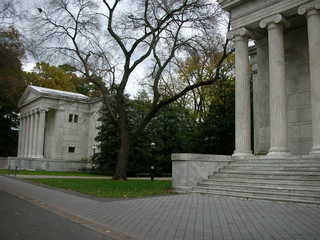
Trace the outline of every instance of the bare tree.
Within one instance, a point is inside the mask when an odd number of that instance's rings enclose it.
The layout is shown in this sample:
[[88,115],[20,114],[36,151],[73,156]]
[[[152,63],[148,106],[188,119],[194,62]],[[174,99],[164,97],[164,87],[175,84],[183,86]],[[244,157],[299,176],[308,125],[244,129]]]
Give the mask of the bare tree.
[[[184,96],[188,92],[205,85],[213,84],[219,77],[220,67],[228,55],[228,41],[219,49],[222,53],[212,78],[204,81],[195,82],[175,91],[169,97],[164,90],[164,86],[168,86],[165,73],[177,55],[184,57],[188,51],[197,51],[202,40],[209,34],[220,34],[211,27],[216,25],[221,13],[217,5],[208,0],[143,0],[131,1],[119,0],[94,2],[90,0],[56,0],[51,2],[49,8],[41,8],[36,19],[37,23],[38,35],[46,52],[53,52],[55,56],[66,56],[90,82],[98,86],[104,98],[104,102],[118,128],[120,139],[120,145],[114,179],[126,179],[126,172],[129,149],[160,109]],[[133,75],[140,65],[148,66],[146,73],[152,92],[152,104],[148,112],[140,123],[136,123],[136,128],[130,130],[134,133],[129,138],[128,112],[126,91],[129,82],[134,81]]]

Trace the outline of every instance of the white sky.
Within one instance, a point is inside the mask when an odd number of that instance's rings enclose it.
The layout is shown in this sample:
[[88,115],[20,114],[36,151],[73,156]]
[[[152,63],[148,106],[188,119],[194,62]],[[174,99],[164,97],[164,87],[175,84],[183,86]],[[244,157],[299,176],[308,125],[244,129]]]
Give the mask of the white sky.
[[[132,73],[131,78],[127,85],[126,89],[127,93],[131,96],[135,96],[139,90],[140,86],[139,85],[139,81],[144,77],[145,77],[147,65],[145,64],[140,64],[142,65],[138,66],[136,70]],[[32,14],[37,12],[37,8],[41,8],[50,0],[18,0],[20,1],[19,6],[20,7],[16,9],[20,12],[19,13],[25,16],[31,16]],[[23,69],[26,71],[31,71],[35,65],[36,61],[37,60],[33,59],[30,55],[27,58],[23,60]],[[15,22],[15,23],[22,34],[24,35],[28,34],[28,25],[23,21],[19,20]],[[130,1],[129,1],[125,1],[123,2],[130,3]],[[128,9],[130,8],[128,5]],[[222,31],[225,29],[221,29]],[[126,9],[126,7],[123,8]]]

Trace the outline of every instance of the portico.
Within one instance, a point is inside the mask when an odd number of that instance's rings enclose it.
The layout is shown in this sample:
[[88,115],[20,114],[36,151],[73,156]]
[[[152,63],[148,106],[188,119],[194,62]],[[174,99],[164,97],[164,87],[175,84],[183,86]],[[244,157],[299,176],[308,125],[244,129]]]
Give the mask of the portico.
[[[254,40],[257,51],[257,75],[253,83],[254,129],[254,154],[265,154],[272,158],[286,158],[292,155],[319,154],[320,150],[320,33],[320,1],[316,0],[248,1],[235,0],[231,1],[220,0],[222,7],[231,13],[231,21],[232,29],[227,36],[234,40],[235,52],[236,98],[236,133],[234,158],[246,158],[252,156],[251,141],[251,113],[250,82],[249,55],[248,40]],[[263,138],[267,138],[267,144],[262,144]]]
[[34,86],[28,86],[25,91],[18,104],[20,111],[20,121],[18,145],[18,153],[16,158],[10,158],[9,163],[10,167],[17,167],[21,169],[63,170],[76,170],[87,167],[88,161],[93,154],[93,149],[97,144],[96,140],[99,112],[102,102],[98,99],[92,99],[87,96],[81,94],[69,92]]
[[33,158],[43,158],[44,135],[45,123],[45,117],[46,111],[45,109],[35,108],[28,112],[22,112],[20,115],[20,129],[18,149],[18,157]]
[[233,45],[235,49],[235,128],[235,147],[234,154],[230,156],[195,154],[172,154],[173,186],[177,191],[203,193],[221,196],[228,196],[279,201],[288,201],[320,204],[320,79],[320,0],[219,0],[220,5],[230,13],[231,25],[232,29],[228,34],[228,38],[233,40]]

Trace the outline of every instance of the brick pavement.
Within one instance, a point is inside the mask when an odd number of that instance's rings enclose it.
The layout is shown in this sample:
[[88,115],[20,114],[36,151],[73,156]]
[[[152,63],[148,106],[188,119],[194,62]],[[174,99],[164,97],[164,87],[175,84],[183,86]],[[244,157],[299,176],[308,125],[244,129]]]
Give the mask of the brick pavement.
[[182,195],[175,195],[147,198],[113,201],[100,201],[96,199],[85,198],[80,196],[43,187],[0,175],[0,189],[22,198],[30,200],[57,212],[62,212],[68,216],[72,216],[80,223],[112,235],[115,239],[198,239],[221,239],[225,240],[232,239],[236,240],[241,239],[245,240],[254,239],[300,239],[320,239],[320,206],[255,200],[245,200],[233,198],[194,194]]

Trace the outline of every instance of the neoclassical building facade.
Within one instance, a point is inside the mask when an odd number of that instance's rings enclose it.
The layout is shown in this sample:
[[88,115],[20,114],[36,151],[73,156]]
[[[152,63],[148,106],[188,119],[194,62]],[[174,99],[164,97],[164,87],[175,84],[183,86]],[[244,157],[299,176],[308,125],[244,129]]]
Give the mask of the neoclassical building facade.
[[[320,170],[319,166],[320,152],[320,0],[218,0],[219,5],[230,14],[231,28],[228,34],[228,38],[233,41],[235,52],[235,100],[236,104],[235,109],[235,149],[232,156],[207,155],[186,153],[172,155],[173,187],[178,191],[184,191],[209,192],[213,194],[227,195],[248,197],[248,191],[254,197],[259,198],[263,196],[269,199],[272,194],[274,198],[294,197],[287,193],[299,185],[304,189],[308,189],[309,174],[315,176],[312,184],[319,187],[320,179]],[[277,185],[281,179],[299,182],[292,183],[291,190],[284,187],[287,183]],[[259,181],[269,189],[257,190],[253,180]],[[310,190],[309,195],[316,199],[320,197],[319,193],[314,194]],[[245,182],[245,187],[240,186],[239,181]],[[274,180],[273,185],[269,187],[270,179]],[[224,183],[224,189],[219,185],[220,181]],[[275,195],[280,191],[280,195]]]
[[[320,11],[320,0],[270,0],[266,1],[254,0],[219,0],[220,5],[231,14],[231,30],[227,36],[234,41],[235,48],[236,100],[236,133],[234,157],[250,157],[254,154],[275,158],[289,157],[293,155],[315,155],[320,154]],[[248,42],[254,41],[256,51],[250,59],[255,59],[257,71],[253,78],[253,139],[251,139],[251,119],[250,60]],[[251,150],[254,145],[254,152]]]
[[99,112],[101,105],[101,101],[97,100],[93,100],[86,96],[81,94],[69,92],[34,86],[28,86],[25,91],[19,102],[20,114],[20,126],[17,158],[10,158],[10,166],[26,169],[61,170],[75,170],[87,167],[88,160],[98,149],[98,145],[96,141]]

